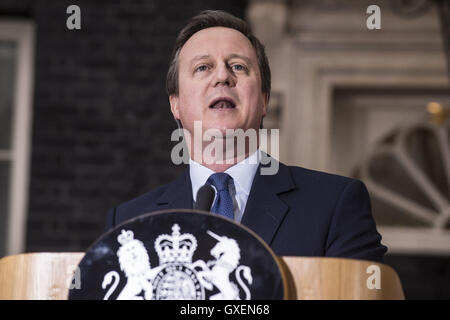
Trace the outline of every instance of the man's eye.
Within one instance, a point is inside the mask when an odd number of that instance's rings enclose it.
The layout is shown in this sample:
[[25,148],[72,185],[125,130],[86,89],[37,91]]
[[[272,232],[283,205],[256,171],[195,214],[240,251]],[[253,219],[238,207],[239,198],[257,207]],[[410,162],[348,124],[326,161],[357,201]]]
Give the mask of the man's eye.
[[196,71],[204,71],[208,70],[208,66],[206,65],[202,65],[198,66],[195,70]]
[[236,64],[232,66],[232,69],[236,71],[245,71],[247,70],[246,67],[240,64]]

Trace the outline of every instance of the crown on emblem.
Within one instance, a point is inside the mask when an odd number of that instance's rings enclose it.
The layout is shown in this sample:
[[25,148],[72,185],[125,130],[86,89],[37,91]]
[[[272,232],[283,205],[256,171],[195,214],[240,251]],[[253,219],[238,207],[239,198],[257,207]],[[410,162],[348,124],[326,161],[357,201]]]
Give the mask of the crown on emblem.
[[173,263],[191,263],[193,255],[197,247],[197,241],[195,237],[191,234],[186,233],[184,234],[180,234],[180,228],[178,224],[174,224],[172,227],[172,235],[164,234],[160,235],[155,241],[155,249],[158,255],[160,264]]
[[126,232],[123,228],[121,231],[121,233],[117,238],[118,242],[122,245],[123,245],[133,240],[134,240],[134,234],[131,230],[127,231]]

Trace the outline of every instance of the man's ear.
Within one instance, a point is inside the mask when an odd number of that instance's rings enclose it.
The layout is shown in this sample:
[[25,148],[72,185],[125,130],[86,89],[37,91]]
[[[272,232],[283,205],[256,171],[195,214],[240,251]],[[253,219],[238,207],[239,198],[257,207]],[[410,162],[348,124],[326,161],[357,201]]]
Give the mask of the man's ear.
[[169,101],[171,109],[171,111],[176,121],[180,119],[179,104],[179,97],[176,95],[170,95],[169,97]]

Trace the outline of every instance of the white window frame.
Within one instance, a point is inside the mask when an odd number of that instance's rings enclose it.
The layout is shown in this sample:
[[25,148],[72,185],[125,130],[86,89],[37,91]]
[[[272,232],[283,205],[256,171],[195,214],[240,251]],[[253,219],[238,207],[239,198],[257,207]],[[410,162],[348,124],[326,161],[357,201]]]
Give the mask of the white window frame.
[[9,194],[8,198],[5,254],[10,255],[25,252],[26,224],[28,205],[28,196],[31,147],[33,88],[34,82],[34,58],[35,36],[35,26],[31,21],[19,19],[0,19],[0,41],[7,41],[15,43],[17,50],[15,76],[13,90],[11,146],[9,150],[0,150],[0,161],[9,163]]

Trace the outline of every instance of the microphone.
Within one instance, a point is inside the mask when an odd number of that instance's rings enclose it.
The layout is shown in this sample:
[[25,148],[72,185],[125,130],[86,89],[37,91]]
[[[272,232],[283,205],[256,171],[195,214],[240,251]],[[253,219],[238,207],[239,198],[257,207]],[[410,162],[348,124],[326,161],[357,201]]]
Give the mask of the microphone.
[[207,211],[209,212],[213,203],[215,195],[215,192],[212,186],[208,184],[205,184],[198,190],[197,197],[194,209],[202,210]]

